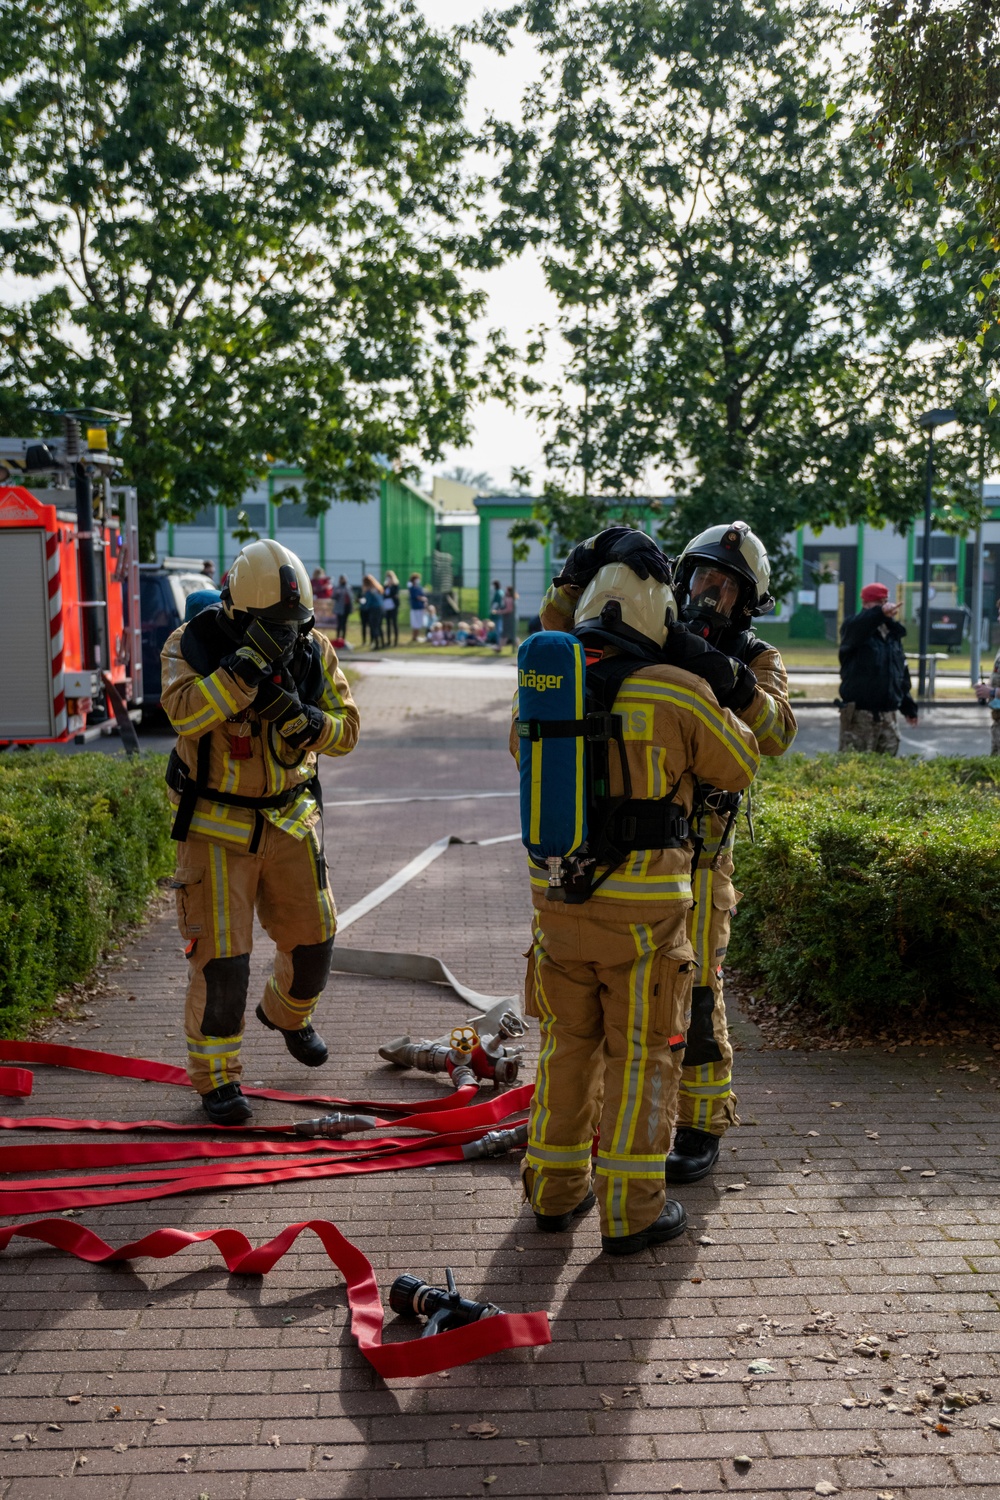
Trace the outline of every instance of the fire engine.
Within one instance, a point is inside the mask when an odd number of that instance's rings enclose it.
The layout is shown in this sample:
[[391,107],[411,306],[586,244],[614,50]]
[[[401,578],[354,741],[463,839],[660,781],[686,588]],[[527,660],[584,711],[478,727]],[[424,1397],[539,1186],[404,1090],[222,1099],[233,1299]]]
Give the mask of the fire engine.
[[81,416],[113,417],[112,413],[63,414],[61,435],[47,439],[0,437],[0,665],[0,745],[46,744],[85,739],[110,728],[112,718],[127,733],[143,699],[137,501],[136,490],[120,483],[121,461],[109,453],[106,427],[96,425],[81,431]]

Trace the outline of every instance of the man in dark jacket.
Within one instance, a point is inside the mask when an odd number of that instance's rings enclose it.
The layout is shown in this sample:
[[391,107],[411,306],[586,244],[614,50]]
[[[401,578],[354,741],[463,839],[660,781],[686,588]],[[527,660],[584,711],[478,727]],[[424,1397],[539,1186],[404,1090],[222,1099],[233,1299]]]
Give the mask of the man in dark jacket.
[[894,618],[900,605],[888,602],[888,589],[881,583],[867,584],[861,591],[862,610],[842,624],[839,655],[841,666],[839,750],[898,754],[900,740],[896,724],[896,712],[901,709],[908,725],[917,725],[917,706],[912,697],[910,677],[902,644],[906,629]]

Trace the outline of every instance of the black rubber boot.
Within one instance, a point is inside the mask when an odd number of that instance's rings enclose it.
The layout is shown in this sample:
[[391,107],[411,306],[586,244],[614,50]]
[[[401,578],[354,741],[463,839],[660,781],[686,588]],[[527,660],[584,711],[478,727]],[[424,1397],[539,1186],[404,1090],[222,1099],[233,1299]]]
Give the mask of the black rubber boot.
[[719,1157],[722,1138],[692,1127],[678,1126],[672,1149],[666,1159],[665,1170],[665,1180],[672,1183],[690,1183],[702,1179],[712,1171]]
[[291,1030],[280,1028],[267,1017],[260,1003],[256,1008],[256,1017],[268,1029],[280,1032],[291,1055],[302,1064],[309,1067],[319,1067],[328,1061],[328,1047],[310,1023],[298,1030]]
[[252,1110],[238,1083],[232,1082],[219,1087],[201,1096],[202,1107],[212,1123],[221,1126],[240,1126],[252,1118]]
[[571,1227],[574,1219],[582,1216],[588,1212],[595,1206],[596,1198],[594,1192],[590,1191],[575,1209],[562,1214],[543,1214],[536,1211],[534,1215],[537,1229],[542,1232],[552,1233],[563,1232]]
[[652,1246],[669,1241],[683,1233],[688,1223],[685,1211],[679,1202],[668,1199],[656,1221],[645,1229],[623,1237],[610,1237],[602,1235],[602,1250],[610,1255],[623,1256],[634,1254]]

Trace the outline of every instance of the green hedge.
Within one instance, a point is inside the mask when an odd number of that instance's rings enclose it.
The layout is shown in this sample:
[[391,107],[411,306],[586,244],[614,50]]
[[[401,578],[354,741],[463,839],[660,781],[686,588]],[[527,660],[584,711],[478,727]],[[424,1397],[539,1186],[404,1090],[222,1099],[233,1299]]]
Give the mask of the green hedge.
[[144,756],[140,762],[94,753],[71,756],[54,752],[8,753],[0,757],[0,1036],[20,1036],[32,1020],[45,1013],[61,990],[88,975],[119,924],[139,920],[157,880],[172,868],[163,756]]
[[958,1002],[1000,1017],[1000,974],[995,936],[1000,895],[1000,759],[896,760],[877,755],[795,757],[765,762],[754,792],[756,843],[750,844],[743,818],[736,856],[738,886],[743,892],[728,961],[748,979],[766,988],[770,1001],[804,1006],[841,1023],[860,1016],[872,1024],[918,1008],[945,1012]]

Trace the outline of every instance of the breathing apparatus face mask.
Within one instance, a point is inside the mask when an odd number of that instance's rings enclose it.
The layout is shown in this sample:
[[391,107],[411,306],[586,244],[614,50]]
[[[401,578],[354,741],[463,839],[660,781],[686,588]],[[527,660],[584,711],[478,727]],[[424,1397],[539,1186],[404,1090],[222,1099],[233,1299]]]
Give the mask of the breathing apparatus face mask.
[[692,573],[688,590],[689,599],[681,618],[697,633],[707,638],[712,634],[729,628],[738,609],[741,591],[739,583],[729,572],[716,566],[699,564]]

